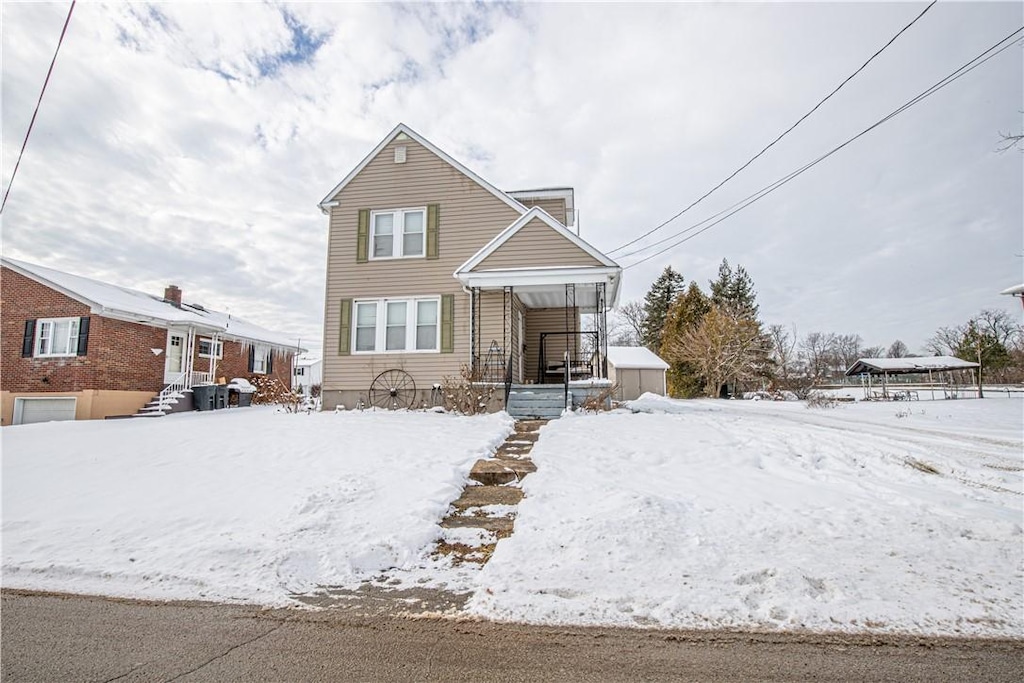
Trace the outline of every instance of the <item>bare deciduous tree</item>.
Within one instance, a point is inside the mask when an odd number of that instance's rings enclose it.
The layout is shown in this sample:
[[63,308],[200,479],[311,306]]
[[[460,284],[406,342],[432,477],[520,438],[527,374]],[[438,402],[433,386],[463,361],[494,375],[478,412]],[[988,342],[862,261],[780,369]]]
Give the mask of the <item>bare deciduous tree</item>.
[[813,332],[806,335],[799,344],[806,366],[806,371],[809,378],[815,381],[822,379],[827,375],[830,362],[830,354],[834,345],[835,335],[831,333]]
[[892,358],[904,358],[909,356],[909,350],[905,343],[898,339],[897,339],[888,347],[887,357]]
[[666,340],[663,349],[670,361],[690,363],[706,380],[705,394],[711,397],[718,396],[721,387],[731,380],[744,381],[755,379],[767,353],[767,341],[757,322],[748,318],[732,316],[713,306],[697,327],[686,331],[676,339]]
[[797,337],[795,328],[791,331],[782,324],[773,324],[768,327],[767,335],[771,343],[771,356],[776,365],[778,377],[784,382],[788,381],[790,374],[794,369],[794,363],[797,359]]
[[613,331],[610,335],[614,340],[616,345],[631,346],[640,346],[646,319],[646,313],[643,303],[636,301],[629,301],[614,311],[614,323],[609,323]]

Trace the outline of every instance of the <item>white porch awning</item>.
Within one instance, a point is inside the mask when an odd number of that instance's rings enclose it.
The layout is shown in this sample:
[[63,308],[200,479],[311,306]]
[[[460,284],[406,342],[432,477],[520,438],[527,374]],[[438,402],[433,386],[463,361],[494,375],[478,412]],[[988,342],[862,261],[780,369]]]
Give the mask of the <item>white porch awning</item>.
[[484,291],[501,290],[510,286],[526,308],[553,308],[565,306],[565,285],[575,285],[575,304],[585,312],[595,312],[598,303],[597,288],[589,285],[605,284],[605,308],[609,309],[617,305],[621,279],[621,267],[609,267],[579,266],[575,267],[543,267],[477,271],[457,273],[456,276],[464,286]]

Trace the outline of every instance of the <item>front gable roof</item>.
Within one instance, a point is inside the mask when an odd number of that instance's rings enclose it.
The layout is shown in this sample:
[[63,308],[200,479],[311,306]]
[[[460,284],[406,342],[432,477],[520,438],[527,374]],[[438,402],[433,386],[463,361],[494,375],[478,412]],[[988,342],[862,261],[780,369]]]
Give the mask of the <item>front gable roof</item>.
[[2,257],[0,261],[4,267],[90,307],[91,313],[111,318],[159,326],[189,325],[237,339],[296,350],[298,345],[287,335],[267,329],[228,314],[185,303],[178,307],[158,296],[33,264]]
[[[489,257],[499,252],[504,244],[505,245],[528,226],[544,225],[551,230],[553,237],[566,241],[579,251],[580,256],[589,256],[595,267],[619,268],[618,264],[561,224],[540,207],[533,207],[527,211],[457,269],[454,274],[457,278],[460,274],[474,271]],[[560,265],[571,266],[581,265],[578,263],[566,263]],[[534,264],[523,264],[527,267]]]
[[399,123],[338,185],[333,188],[319,204],[322,211],[327,214],[331,206],[338,205],[334,198],[355,178],[365,169],[367,165],[393,141],[403,135],[415,141],[466,176],[514,210],[521,214],[527,211],[526,207],[512,197],[498,189],[403,123]]

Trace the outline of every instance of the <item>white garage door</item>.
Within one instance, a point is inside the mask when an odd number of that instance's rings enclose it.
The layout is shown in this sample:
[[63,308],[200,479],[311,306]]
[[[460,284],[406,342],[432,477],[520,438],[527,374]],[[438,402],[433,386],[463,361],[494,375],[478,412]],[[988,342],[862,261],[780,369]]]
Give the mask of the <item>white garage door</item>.
[[26,424],[51,421],[75,419],[76,397],[68,398],[17,398],[15,402],[13,424]]

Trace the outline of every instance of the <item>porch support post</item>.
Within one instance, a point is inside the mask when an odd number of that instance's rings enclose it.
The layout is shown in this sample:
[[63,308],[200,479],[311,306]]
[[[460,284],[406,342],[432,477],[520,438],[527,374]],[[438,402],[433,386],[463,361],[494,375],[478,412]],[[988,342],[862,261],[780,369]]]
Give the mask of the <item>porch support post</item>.
[[187,332],[184,352],[185,358],[183,369],[185,373],[184,382],[186,389],[190,389],[193,385],[194,358],[195,340],[195,328],[189,327]]
[[478,337],[477,330],[478,326],[477,313],[477,288],[472,288],[469,290],[470,300],[470,361],[471,377],[475,377],[479,371],[478,344]]
[[597,309],[595,319],[598,336],[597,343],[597,350],[600,356],[599,375],[600,379],[607,379],[607,359],[608,343],[607,326],[606,295],[606,285],[604,282],[596,283],[596,303]]
[[209,373],[210,375],[209,380],[211,383],[215,383],[216,366],[216,351],[218,347],[219,336],[217,332],[212,335],[209,368]]

